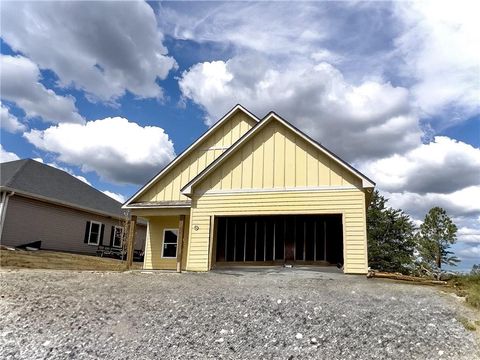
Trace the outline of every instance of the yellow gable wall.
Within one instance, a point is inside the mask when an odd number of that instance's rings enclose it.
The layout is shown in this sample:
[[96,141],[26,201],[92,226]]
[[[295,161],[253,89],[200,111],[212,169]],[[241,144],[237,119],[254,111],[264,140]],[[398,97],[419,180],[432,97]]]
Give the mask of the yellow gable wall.
[[356,176],[286,127],[280,123],[274,121],[269,124],[239,149],[217,169],[196,187],[195,192],[200,193],[210,190],[216,191],[242,189],[269,189],[273,188],[282,189],[349,186],[361,187],[361,180]]
[[257,123],[243,112],[239,111],[217,129],[201,143],[187,156],[178,163],[166,174],[137,200],[140,202],[157,201],[190,200],[180,193],[180,189],[185,185],[236,141]]
[[[342,214],[343,230],[345,273],[367,273],[367,255],[365,194],[362,188],[360,179],[343,167],[280,123],[273,121],[240,148],[217,169],[210,174],[193,189],[187,270],[196,271],[207,271],[210,267],[212,252],[212,217],[219,216],[293,214]],[[249,192],[237,191],[245,189]],[[278,191],[268,191],[274,188]]]

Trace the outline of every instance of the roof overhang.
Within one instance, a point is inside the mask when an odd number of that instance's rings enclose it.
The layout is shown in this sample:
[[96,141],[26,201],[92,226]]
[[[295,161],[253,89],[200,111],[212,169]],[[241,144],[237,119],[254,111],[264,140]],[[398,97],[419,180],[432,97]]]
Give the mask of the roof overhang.
[[133,203],[125,207],[129,209],[161,209],[184,208],[190,208],[191,206],[191,200],[186,200],[184,201],[163,201],[145,202]]

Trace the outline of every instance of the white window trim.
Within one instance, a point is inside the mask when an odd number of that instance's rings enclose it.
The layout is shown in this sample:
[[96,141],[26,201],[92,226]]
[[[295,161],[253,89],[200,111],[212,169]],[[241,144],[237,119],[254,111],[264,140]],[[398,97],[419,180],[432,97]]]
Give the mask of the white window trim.
[[[89,233],[88,240],[87,244],[89,245],[98,246],[100,242],[100,238],[101,232],[102,223],[94,221],[91,220],[90,223]],[[98,224],[99,225],[99,229],[97,237],[96,242],[91,242],[92,229],[92,225],[94,224]]]
[[[112,245],[112,247],[118,248],[122,248],[123,244],[124,228],[121,226],[117,226],[115,225],[113,230],[114,234],[113,232]],[[120,229],[121,231],[121,244],[118,246],[115,245],[115,237],[116,229]]]
[[[178,246],[178,241],[179,229],[177,228],[165,228],[163,231],[163,235],[161,253],[161,258],[166,259],[175,259],[177,258]],[[176,252],[175,256],[173,257],[169,257],[163,256],[164,252],[165,240],[165,233],[168,231],[175,231],[177,235]]]

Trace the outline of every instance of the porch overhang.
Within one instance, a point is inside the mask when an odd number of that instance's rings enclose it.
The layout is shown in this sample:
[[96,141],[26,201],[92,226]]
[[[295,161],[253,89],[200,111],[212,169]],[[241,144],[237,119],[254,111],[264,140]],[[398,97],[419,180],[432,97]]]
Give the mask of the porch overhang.
[[145,202],[133,203],[123,207],[130,210],[133,215],[145,217],[159,216],[182,215],[188,215],[190,212],[191,200],[186,200],[182,201],[159,201]]

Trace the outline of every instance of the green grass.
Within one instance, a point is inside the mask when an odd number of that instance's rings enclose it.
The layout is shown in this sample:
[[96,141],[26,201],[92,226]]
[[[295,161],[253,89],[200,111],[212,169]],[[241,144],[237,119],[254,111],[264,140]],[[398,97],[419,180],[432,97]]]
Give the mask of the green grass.
[[466,302],[475,308],[480,309],[480,275],[460,275],[455,277],[451,280],[449,282],[455,289],[458,295],[466,297]]
[[476,326],[465,317],[462,316],[457,318],[460,323],[464,326],[466,330],[473,331],[477,330],[476,329]]

